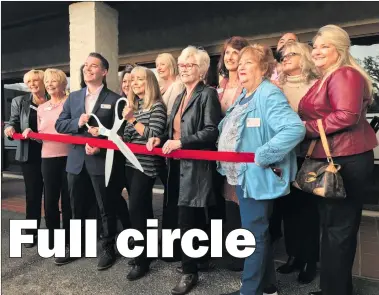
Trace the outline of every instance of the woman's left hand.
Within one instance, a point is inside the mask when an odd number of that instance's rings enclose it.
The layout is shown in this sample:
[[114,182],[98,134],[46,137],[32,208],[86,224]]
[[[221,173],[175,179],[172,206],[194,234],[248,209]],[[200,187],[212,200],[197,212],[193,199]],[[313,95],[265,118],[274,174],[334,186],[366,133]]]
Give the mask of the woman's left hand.
[[129,120],[129,119],[133,118],[134,114],[134,112],[132,108],[126,107],[123,110],[122,115],[125,120]]
[[162,149],[162,151],[164,154],[168,154],[171,153],[171,152],[181,148],[182,146],[181,141],[179,140],[167,140]]
[[33,131],[32,130],[31,128],[27,128],[23,131],[22,136],[25,138],[27,138],[29,133]]

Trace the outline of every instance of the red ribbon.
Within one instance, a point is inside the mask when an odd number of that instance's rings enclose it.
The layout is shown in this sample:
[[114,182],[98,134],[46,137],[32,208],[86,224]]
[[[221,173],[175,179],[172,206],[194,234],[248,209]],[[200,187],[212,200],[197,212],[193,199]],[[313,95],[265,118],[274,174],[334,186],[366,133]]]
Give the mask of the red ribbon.
[[[178,150],[174,151],[169,154],[163,154],[161,148],[155,148],[151,151],[148,151],[145,145],[125,143],[135,155],[136,154],[155,155],[168,158],[215,161],[230,162],[235,162],[254,163],[254,153],[223,152],[198,150]],[[107,149],[119,150],[117,146],[113,142],[108,140],[88,137],[70,136],[71,135],[55,134],[39,133],[29,132],[28,138],[72,144],[84,145],[88,143],[91,147],[97,147]],[[25,140],[25,139],[20,133],[15,133],[12,139]]]

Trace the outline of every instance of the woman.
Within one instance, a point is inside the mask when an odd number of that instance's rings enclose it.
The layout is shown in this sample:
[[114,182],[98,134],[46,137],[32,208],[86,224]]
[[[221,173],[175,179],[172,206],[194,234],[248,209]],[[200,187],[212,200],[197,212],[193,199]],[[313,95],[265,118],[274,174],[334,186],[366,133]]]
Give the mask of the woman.
[[120,95],[123,97],[127,97],[128,94],[130,90],[131,78],[131,71],[133,70],[134,66],[130,64],[126,64],[125,68],[121,74],[121,91]]
[[[131,71],[131,86],[128,96],[129,107],[124,107],[123,116],[127,123],[124,133],[124,139],[126,142],[145,145],[150,138],[156,137],[161,135],[165,132],[167,118],[166,109],[161,96],[158,82],[153,72],[146,68],[137,66]],[[144,252],[133,260],[135,264],[127,276],[127,280],[136,280],[144,276],[149,270],[150,261],[146,256],[146,241],[147,219],[151,218],[152,206],[152,191],[155,180],[165,163],[162,157],[138,154],[136,156],[143,168],[144,172],[139,172],[128,160],[126,163],[125,174],[129,189],[129,211],[131,223],[131,227],[140,231],[145,237],[144,241],[135,241],[135,246],[144,246]]]
[[[62,216],[63,224],[63,229],[65,229],[65,244],[69,246],[71,210],[70,201],[68,190],[66,167],[67,157],[70,145],[62,143],[49,141],[43,141],[42,148],[42,174],[45,188],[44,201],[45,218],[46,226],[49,231],[49,248],[54,248],[54,229],[60,229],[61,222],[59,204],[59,199],[61,199]],[[63,71],[56,69],[46,69],[44,77],[45,88],[50,96],[50,100],[40,105],[37,112],[38,133],[43,133],[56,134],[55,125],[57,119],[62,111],[64,103],[67,97],[66,93],[67,79]]]
[[[291,186],[291,192],[288,196],[274,201],[280,203],[279,207],[282,210],[285,242],[288,259],[287,263],[279,267],[277,271],[284,274],[290,273],[299,268],[300,270],[298,281],[305,284],[309,283],[315,278],[319,256],[319,216],[317,206],[318,198],[312,194],[308,194]],[[282,48],[283,54],[281,58],[282,72],[279,77],[279,81],[282,89],[292,109],[297,113],[299,103],[302,98],[316,81],[317,75],[315,67],[311,57],[311,48],[308,44],[295,42],[289,42]],[[301,167],[305,155],[300,154],[297,148],[298,163],[298,167]]]
[[272,210],[273,200],[289,193],[290,182],[294,180],[296,173],[296,156],[293,149],[304,137],[305,129],[299,117],[291,108],[282,92],[275,86],[269,82],[275,64],[272,52],[267,46],[255,45],[248,46],[241,50],[238,69],[239,79],[244,88],[243,92],[231,108],[227,111],[226,116],[219,125],[220,135],[218,147],[218,151],[245,152],[255,152],[255,163],[231,163],[221,162],[219,166],[219,172],[226,177],[229,184],[236,186],[236,193],[239,200],[242,227],[253,233],[256,243],[256,248],[253,254],[245,259],[241,290],[231,294],[247,294],[262,295],[264,290],[269,294],[276,294],[275,282],[276,284],[273,255],[269,238],[269,220]]
[[[30,229],[24,231],[28,234],[33,235],[33,239],[32,243],[26,243],[23,245],[27,248],[33,247],[36,243],[37,235],[37,230],[40,226],[41,214],[41,207],[43,187],[43,180],[41,172],[41,152],[42,144],[34,140],[22,140],[17,147],[15,159],[20,162],[25,183],[26,201],[26,219],[30,219],[37,220],[37,229]],[[37,107],[47,101],[44,84],[44,72],[39,70],[31,70],[24,75],[24,82],[32,92],[25,95],[16,97],[12,100],[11,109],[11,115],[8,123],[5,127],[4,133],[10,140],[15,132],[22,133],[25,138],[30,131],[37,132]]]
[[[321,74],[321,78],[300,101],[299,108],[299,113],[306,126],[306,140],[301,148],[306,151],[312,139],[319,139],[319,131],[317,125],[317,119],[322,119],[323,126],[327,137],[334,162],[342,167],[340,172],[346,192],[346,199],[340,200],[320,199],[320,215],[322,227],[321,254],[321,268],[320,285],[322,291],[309,293],[327,295],[352,295],[352,268],[356,250],[357,237],[362,211],[362,189],[367,186],[369,178],[371,179],[374,166],[373,149],[378,145],[376,136],[366,119],[367,108],[372,101],[372,83],[370,78],[349,53],[350,39],[346,31],[335,25],[328,25],[321,28],[313,39],[312,58],[316,67]],[[311,156],[326,162],[326,155],[319,140]]]
[[182,83],[178,77],[178,71],[176,62],[174,58],[171,54],[167,53],[162,53],[157,56],[156,61],[156,67],[160,82],[161,87],[160,87],[163,100],[167,107],[167,112],[168,116],[170,116],[173,105],[178,95],[181,94],[184,89],[184,87]]
[[[178,69],[177,64],[173,56],[168,53],[162,53],[157,56],[156,61],[156,67],[161,87],[160,89],[163,97],[163,100],[167,108],[167,115],[169,118],[174,103],[177,97],[181,94],[184,89],[184,85],[180,80],[178,76]],[[162,169],[159,176],[164,188],[163,212],[162,215],[162,229],[168,229],[173,230],[178,227],[178,211],[177,200],[171,198],[167,200],[167,181],[168,173],[167,169]],[[173,258],[161,257],[162,261],[171,262],[180,261],[181,257],[180,241],[176,240],[174,243],[174,249]],[[161,244],[160,240],[159,244]]]
[[[209,67],[210,59],[202,50],[189,46],[182,51],[178,59],[179,72],[181,80],[185,86],[185,90],[176,100],[173,106],[166,133],[162,136],[151,138],[147,145],[147,149],[151,151],[154,147],[163,145],[163,153],[167,154],[179,149],[215,150],[218,133],[217,126],[221,117],[221,109],[215,89],[204,85],[202,80]],[[182,235],[189,230],[195,228],[205,229],[206,225],[205,214],[206,208],[214,204],[213,180],[215,171],[215,163],[210,161],[168,159],[168,200],[173,199],[177,202],[179,209],[179,226]],[[183,274],[179,282],[172,290],[172,294],[187,294],[198,282],[198,260],[187,256],[182,251],[182,270]]]
[[[221,106],[223,116],[225,116],[226,111],[231,107],[242,91],[242,86],[239,81],[237,71],[240,51],[249,44],[247,40],[238,36],[236,36],[229,39],[225,42],[219,62],[218,67],[220,75],[223,77],[217,90]],[[226,219],[225,226],[225,237],[232,231],[241,227],[241,222],[237,195],[236,195],[234,186],[229,185],[225,178],[219,174],[218,181],[220,184],[215,186],[216,190],[221,189],[221,193],[225,200],[225,215]],[[242,271],[243,267],[244,259],[234,257],[227,253],[228,260],[227,269],[234,271]]]

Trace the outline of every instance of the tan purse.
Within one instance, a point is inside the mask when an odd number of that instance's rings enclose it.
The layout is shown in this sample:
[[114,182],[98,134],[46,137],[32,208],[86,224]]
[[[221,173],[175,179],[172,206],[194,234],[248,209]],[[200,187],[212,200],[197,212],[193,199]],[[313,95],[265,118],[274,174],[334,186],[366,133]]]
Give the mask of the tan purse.
[[304,162],[297,175],[293,185],[299,189],[312,194],[327,198],[336,199],[342,199],[346,197],[346,193],[341,176],[338,171],[342,168],[339,164],[335,164],[331,156],[331,155],[328,143],[321,119],[320,118],[317,122],[320,134],[321,141],[327,158],[327,163],[310,158],[317,142],[317,140],[313,140],[309,148]]

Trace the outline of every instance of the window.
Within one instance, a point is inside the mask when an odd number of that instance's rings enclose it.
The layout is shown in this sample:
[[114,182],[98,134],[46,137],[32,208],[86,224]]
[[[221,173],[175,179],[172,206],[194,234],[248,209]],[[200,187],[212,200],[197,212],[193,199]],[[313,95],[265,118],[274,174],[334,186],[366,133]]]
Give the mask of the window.
[[350,51],[352,55],[366,71],[372,79],[373,85],[374,98],[374,102],[369,108],[368,113],[379,113],[379,35],[377,36],[363,37],[352,39],[352,45]]

